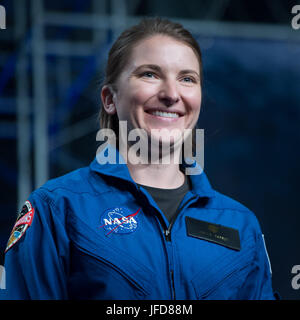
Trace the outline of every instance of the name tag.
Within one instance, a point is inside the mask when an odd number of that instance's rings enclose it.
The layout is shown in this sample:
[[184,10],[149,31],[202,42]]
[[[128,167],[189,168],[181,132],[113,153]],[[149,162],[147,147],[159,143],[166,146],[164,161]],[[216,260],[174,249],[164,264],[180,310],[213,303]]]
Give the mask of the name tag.
[[185,218],[186,223],[187,235],[193,237],[204,240],[212,242],[235,250],[240,251],[241,247],[240,246],[240,242],[239,231],[235,229],[216,224],[200,220],[195,219],[190,217]]

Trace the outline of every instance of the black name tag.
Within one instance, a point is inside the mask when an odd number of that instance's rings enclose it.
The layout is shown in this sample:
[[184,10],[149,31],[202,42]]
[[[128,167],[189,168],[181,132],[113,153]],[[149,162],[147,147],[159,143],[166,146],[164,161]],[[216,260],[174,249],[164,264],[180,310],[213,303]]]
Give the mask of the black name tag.
[[216,224],[195,219],[190,217],[185,218],[186,221],[187,235],[193,237],[201,239],[208,241],[230,248],[238,251],[241,249],[240,242],[239,231],[235,229]]

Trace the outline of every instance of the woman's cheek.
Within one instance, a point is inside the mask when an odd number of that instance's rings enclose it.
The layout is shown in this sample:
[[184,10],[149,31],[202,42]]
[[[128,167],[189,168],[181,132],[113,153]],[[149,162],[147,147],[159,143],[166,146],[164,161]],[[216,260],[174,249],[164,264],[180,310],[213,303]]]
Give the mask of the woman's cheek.
[[139,104],[144,105],[145,102],[157,94],[157,86],[155,86],[154,84],[144,83],[143,83],[138,86],[132,91],[132,95],[134,98],[136,103]]
[[192,107],[191,108],[195,114],[199,115],[200,111],[202,98],[201,94],[197,93],[198,94],[191,95],[189,99],[190,103],[188,104]]

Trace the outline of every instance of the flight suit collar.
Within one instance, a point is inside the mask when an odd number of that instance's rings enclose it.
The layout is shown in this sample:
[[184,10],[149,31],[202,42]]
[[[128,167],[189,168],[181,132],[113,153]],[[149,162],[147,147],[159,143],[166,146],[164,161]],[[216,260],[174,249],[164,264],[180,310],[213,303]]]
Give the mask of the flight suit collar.
[[[114,156],[116,160],[115,163],[107,163],[101,164],[101,156],[104,153],[98,153],[95,158],[90,165],[90,170],[99,174],[104,175],[110,176],[121,179],[126,180],[136,185],[131,176],[127,166],[125,163],[124,159],[117,149],[110,145],[109,144],[106,151],[102,152],[111,152]],[[198,163],[193,165],[194,169],[192,174],[189,175],[191,183],[191,192],[201,197],[206,197],[211,198],[215,196],[215,192],[211,186],[209,181],[207,177],[201,167]],[[186,162],[181,165],[181,169],[184,171],[189,165]]]

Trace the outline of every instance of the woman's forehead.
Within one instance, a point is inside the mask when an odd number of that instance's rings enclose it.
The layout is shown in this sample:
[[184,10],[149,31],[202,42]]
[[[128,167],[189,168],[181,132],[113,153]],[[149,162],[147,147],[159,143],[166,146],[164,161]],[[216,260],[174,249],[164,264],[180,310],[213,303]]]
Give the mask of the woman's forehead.
[[176,67],[184,69],[197,69],[194,71],[199,71],[199,61],[197,56],[192,48],[187,44],[183,42],[166,35],[155,35],[139,42],[133,49],[128,63],[132,69],[133,68],[138,67],[143,64],[155,64],[160,65],[166,67]]

